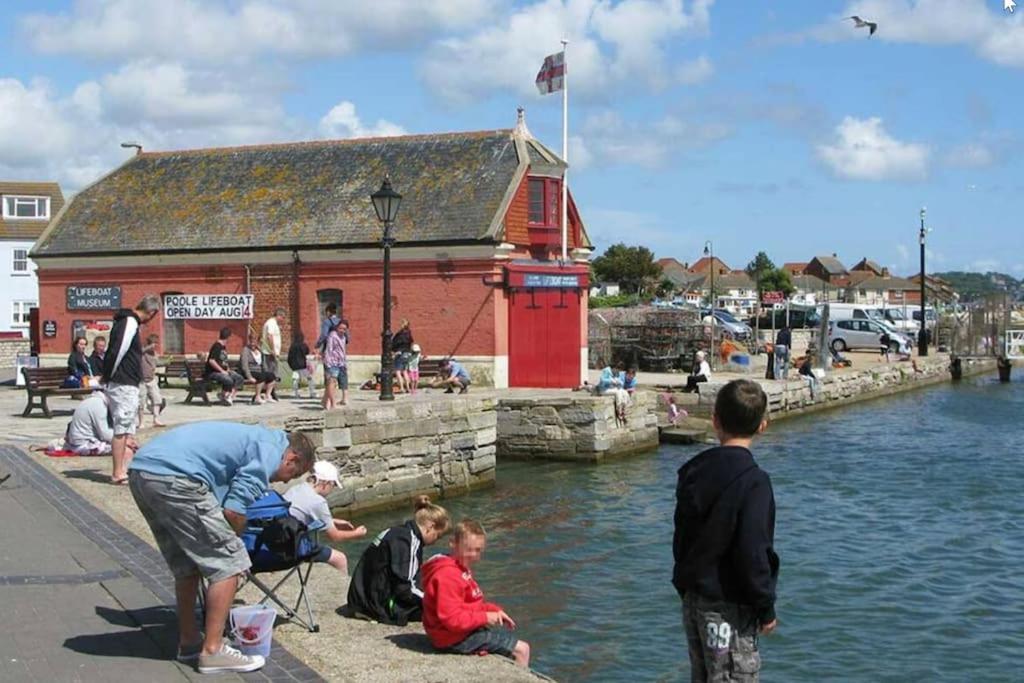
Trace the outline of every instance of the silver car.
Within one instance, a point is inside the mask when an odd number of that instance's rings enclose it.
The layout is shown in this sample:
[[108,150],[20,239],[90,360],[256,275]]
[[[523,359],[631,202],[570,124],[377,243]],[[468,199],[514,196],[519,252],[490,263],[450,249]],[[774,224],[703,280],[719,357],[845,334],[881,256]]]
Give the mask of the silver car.
[[878,350],[881,346],[881,338],[883,333],[888,334],[890,338],[889,346],[891,350],[895,351],[899,350],[901,340],[896,337],[896,331],[871,319],[849,319],[829,322],[829,344],[832,349],[837,352],[856,349],[865,349]]

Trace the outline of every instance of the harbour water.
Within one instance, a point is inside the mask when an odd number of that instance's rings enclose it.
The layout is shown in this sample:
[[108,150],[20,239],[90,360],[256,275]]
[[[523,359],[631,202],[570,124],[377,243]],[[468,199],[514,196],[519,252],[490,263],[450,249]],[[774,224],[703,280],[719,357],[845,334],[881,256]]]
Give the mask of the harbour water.
[[[1024,548],[1024,382],[1001,385],[986,376],[956,385],[942,385],[827,413],[780,422],[756,444],[755,455],[773,478],[778,508],[776,543],[782,562],[777,609],[780,623],[777,634],[762,640],[764,681],[1019,681],[1024,645],[1022,621]],[[457,518],[470,515],[482,521],[489,532],[487,552],[475,573],[489,598],[504,605],[534,649],[533,666],[561,681],[689,681],[678,599],[670,583],[675,471],[700,448],[668,445],[653,454],[592,466],[557,463],[500,463],[497,489],[443,502]],[[400,519],[398,513],[359,517],[373,532]],[[362,544],[345,545],[353,565]],[[444,549],[445,539],[426,554]]]

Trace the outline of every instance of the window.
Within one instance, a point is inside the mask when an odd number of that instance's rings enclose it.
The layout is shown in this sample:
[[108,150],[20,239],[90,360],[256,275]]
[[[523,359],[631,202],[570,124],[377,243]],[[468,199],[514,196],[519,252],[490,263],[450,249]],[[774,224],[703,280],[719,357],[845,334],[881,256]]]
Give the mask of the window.
[[15,248],[13,251],[13,273],[18,274],[28,274],[28,250]]
[[560,202],[561,185],[559,179],[541,178],[530,178],[528,182],[528,221],[530,225],[549,227],[557,227],[561,225]]
[[48,220],[50,215],[50,197],[37,197],[4,195],[3,200],[3,219],[21,219],[32,220],[37,219]]
[[12,316],[11,323],[13,327],[28,327],[29,323],[29,311],[37,306],[37,302],[33,301],[14,301],[12,304]]

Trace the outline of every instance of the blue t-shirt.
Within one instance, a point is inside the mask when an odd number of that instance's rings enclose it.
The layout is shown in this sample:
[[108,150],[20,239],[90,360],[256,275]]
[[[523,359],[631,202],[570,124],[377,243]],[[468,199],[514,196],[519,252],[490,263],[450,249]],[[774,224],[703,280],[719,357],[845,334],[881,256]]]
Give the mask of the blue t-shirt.
[[288,444],[285,432],[252,425],[212,421],[188,424],[167,431],[144,445],[132,459],[129,469],[167,476],[182,476],[205,483],[224,508],[244,514],[248,506],[268,491],[270,478],[280,466]]
[[469,379],[469,373],[456,361],[453,360],[449,362],[448,371],[448,377],[454,376],[460,379]]

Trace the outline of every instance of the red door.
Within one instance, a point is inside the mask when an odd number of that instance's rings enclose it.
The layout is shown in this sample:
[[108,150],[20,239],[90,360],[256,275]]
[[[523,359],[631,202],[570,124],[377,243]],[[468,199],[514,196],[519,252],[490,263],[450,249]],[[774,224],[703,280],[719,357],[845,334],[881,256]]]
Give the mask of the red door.
[[509,375],[510,387],[571,388],[579,384],[580,362],[580,298],[578,290],[551,288],[515,289],[511,294],[509,310]]

